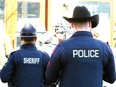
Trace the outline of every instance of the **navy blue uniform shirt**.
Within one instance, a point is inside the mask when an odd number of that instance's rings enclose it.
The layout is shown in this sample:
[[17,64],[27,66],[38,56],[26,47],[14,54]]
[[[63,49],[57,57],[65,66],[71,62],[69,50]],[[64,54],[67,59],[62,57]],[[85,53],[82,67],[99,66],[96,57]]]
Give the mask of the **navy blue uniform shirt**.
[[1,71],[1,78],[2,82],[8,82],[9,87],[44,87],[45,79],[45,72],[47,64],[50,58],[49,57],[47,53],[42,52],[38,50],[37,49],[34,44],[24,44],[26,45],[22,45],[20,49],[11,53],[8,59],[8,61]]
[[102,87],[102,80],[104,80],[110,83],[113,83],[115,80],[115,68],[114,59],[112,51],[108,45],[100,41],[93,38],[91,32],[84,31],[80,31],[74,33],[71,38],[58,44],[53,53],[47,67],[46,72],[46,79],[50,81],[49,82],[53,83],[57,81],[59,78],[60,83],[60,87]]

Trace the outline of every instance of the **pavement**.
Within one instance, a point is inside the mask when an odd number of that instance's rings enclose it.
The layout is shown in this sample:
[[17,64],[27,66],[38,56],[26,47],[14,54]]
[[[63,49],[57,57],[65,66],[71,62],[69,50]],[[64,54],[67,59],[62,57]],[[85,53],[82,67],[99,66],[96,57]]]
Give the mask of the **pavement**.
[[7,84],[8,83],[2,83],[0,79],[0,87],[8,87]]
[[106,87],[116,87],[116,81],[112,84],[110,84],[106,82],[103,82],[103,86]]
[[[103,86],[106,87],[116,87],[116,82],[113,84],[111,84],[104,82]],[[8,87],[7,84],[8,83],[2,83],[0,79],[0,87]],[[58,86],[57,85],[57,87],[58,87]]]

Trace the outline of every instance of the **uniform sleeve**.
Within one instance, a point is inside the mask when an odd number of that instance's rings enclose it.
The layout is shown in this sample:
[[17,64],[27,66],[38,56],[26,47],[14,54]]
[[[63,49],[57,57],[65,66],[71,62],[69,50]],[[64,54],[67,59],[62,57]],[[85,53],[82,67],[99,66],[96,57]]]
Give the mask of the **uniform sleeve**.
[[14,67],[14,65],[13,54],[10,54],[10,55],[7,62],[2,69],[0,75],[1,73],[1,81],[5,83],[6,82],[10,81],[12,78]]
[[45,71],[47,66],[49,59],[50,61],[50,57],[45,51],[42,56],[43,59],[42,63],[43,61],[43,67]]
[[43,81],[44,79],[43,83],[44,87],[48,87],[49,86],[49,82],[46,80],[45,75],[46,68],[49,60],[50,60],[50,56],[45,52],[43,52],[42,59],[42,63],[44,71],[44,76],[42,77],[44,77]]
[[[51,56],[51,58],[47,66],[47,69],[45,75],[47,80],[51,83],[52,83],[56,82],[59,77],[61,68],[62,67],[61,58],[66,58],[65,57],[65,54],[63,46],[60,45],[62,44],[58,44],[54,50]],[[63,56],[64,57],[62,57],[62,56]]]
[[103,80],[110,83],[114,83],[114,82],[116,79],[116,75],[115,66],[114,57],[113,53],[111,49],[108,45],[105,45],[104,48],[104,56],[103,54],[104,62],[104,69],[103,67],[104,72],[103,76]]

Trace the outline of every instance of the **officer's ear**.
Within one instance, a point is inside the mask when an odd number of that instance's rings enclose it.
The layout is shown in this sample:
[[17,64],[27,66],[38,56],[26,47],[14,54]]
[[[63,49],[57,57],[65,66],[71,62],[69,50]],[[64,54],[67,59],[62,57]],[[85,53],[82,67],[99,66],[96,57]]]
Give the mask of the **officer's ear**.
[[25,39],[22,37],[19,39],[22,41]]
[[74,27],[74,22],[71,22],[71,27],[74,28],[75,26]]
[[37,37],[34,37],[34,40],[37,41]]
[[89,23],[89,28],[92,28],[92,24],[90,20]]

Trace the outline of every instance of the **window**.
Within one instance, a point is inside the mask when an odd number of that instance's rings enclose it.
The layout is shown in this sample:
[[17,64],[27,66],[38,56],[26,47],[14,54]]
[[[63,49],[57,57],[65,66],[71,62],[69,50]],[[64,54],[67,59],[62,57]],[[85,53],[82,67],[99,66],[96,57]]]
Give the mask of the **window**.
[[18,2],[18,18],[39,18],[40,16],[40,3],[38,2]]
[[4,19],[4,0],[0,0],[0,19]]

